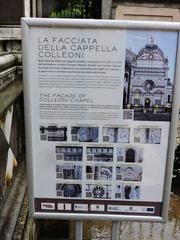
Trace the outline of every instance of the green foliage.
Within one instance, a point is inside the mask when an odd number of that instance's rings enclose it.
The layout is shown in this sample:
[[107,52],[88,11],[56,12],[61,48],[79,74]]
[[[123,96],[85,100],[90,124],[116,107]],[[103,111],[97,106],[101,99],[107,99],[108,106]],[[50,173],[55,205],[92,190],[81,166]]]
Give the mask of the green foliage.
[[67,8],[65,9],[64,9],[60,11],[52,11],[49,16],[51,18],[81,18],[82,16],[82,11],[81,13],[80,9],[72,9],[72,10]]
[[[64,9],[56,9],[52,11],[49,15],[50,18],[92,18],[91,14],[92,10],[92,1],[75,0],[71,0]],[[85,3],[86,1],[86,5]]]
[[173,173],[174,177],[174,180],[179,181],[180,179],[180,145],[178,145],[175,151],[174,167]]

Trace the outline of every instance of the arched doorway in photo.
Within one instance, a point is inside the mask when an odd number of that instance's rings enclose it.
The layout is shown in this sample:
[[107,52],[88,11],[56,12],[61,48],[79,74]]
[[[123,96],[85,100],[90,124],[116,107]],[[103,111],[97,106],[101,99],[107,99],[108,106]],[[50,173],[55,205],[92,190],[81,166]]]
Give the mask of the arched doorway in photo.
[[149,98],[146,98],[145,101],[145,108],[150,108],[150,104],[151,102]]
[[128,149],[126,153],[126,162],[135,162],[135,150],[131,148],[132,149]]

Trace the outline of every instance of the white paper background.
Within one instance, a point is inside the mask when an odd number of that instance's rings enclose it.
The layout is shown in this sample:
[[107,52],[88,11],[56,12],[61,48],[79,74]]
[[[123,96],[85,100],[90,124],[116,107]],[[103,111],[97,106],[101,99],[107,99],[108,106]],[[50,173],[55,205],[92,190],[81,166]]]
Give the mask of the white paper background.
[[[82,38],[84,36],[95,37],[101,45],[114,45],[118,48],[118,53],[100,53],[86,54],[86,59],[91,60],[97,60],[116,61],[120,59],[124,65],[125,55],[125,42],[126,34],[125,30],[112,30],[90,29],[86,30],[76,29],[65,29],[31,28],[30,33],[30,68],[32,73],[31,80],[31,87],[29,90],[31,93],[31,103],[32,112],[29,117],[32,119],[33,153],[33,170],[34,196],[38,198],[56,198],[56,182],[55,168],[56,164],[55,145],[62,145],[56,142],[40,141],[39,127],[44,124],[45,125],[56,124],[69,127],[72,125],[81,124],[93,125],[100,128],[99,136],[102,141],[101,127],[110,124],[117,127],[123,125],[130,127],[130,144],[136,146],[144,147],[144,160],[142,164],[143,172],[142,182],[140,182],[141,188],[141,196],[140,201],[153,201],[161,202],[162,198],[164,178],[168,140],[169,122],[122,121],[122,100],[123,92],[124,66],[122,66],[122,71],[107,72],[108,74],[119,77],[120,84],[118,88],[109,90],[97,89],[63,89],[63,91],[60,89],[49,88],[39,89],[38,86],[38,69],[37,46],[37,36],[45,36],[49,38],[54,35],[57,36],[67,36],[72,37],[76,35]],[[67,119],[61,120],[53,119],[40,119],[39,114],[39,96],[40,92],[47,93],[60,93],[64,92],[69,93],[84,93],[88,95],[88,97],[92,98],[95,104],[102,105],[106,104],[113,105],[118,103],[119,107],[119,119],[114,118],[106,121],[93,119],[92,121],[83,119],[79,120]],[[133,143],[133,134],[134,128],[143,126],[162,128],[161,137],[161,144],[137,144]],[[115,179],[112,183],[114,189],[116,184],[120,184]],[[115,143],[114,146],[117,147],[121,145]],[[105,109],[103,111],[107,113],[109,110]],[[81,146],[85,146],[86,144],[82,142]],[[110,111],[115,113],[118,111],[110,110]],[[85,161],[82,162],[85,169]],[[103,146],[106,144],[100,142]],[[79,145],[74,143],[72,144],[77,146]],[[114,167],[116,166],[116,162],[114,162]],[[77,181],[68,181],[74,183]],[[82,181],[85,180],[85,175]],[[87,144],[89,147],[91,144]]]

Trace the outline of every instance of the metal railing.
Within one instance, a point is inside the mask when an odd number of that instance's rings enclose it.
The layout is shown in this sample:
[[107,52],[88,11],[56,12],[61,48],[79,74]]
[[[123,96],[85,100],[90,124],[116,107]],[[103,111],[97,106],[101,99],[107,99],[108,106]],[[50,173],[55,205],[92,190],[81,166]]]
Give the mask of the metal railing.
[[[12,239],[16,240],[21,239],[29,239],[29,226],[32,225],[32,221],[28,217],[28,209],[26,188],[27,189],[24,149],[25,149],[24,136],[24,126],[23,105],[22,92],[23,94],[22,77],[22,65],[21,52],[17,51],[4,49],[1,48],[0,59],[0,138],[0,150],[1,154],[0,159],[0,238],[4,240],[8,240]],[[7,45],[12,45],[12,41],[5,39],[7,40],[0,41],[0,44]]]

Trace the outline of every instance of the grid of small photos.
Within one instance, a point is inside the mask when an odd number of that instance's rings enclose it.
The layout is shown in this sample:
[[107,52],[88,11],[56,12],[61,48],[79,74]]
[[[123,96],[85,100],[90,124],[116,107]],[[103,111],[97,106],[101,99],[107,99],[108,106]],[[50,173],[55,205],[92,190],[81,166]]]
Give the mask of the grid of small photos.
[[[142,144],[161,144],[161,128],[147,128],[139,127],[131,129],[126,127],[105,127],[101,128],[95,127],[86,127],[72,126],[70,130],[70,136],[67,135],[68,127],[62,126],[40,126],[40,139],[43,141],[56,141],[55,147],[56,161],[56,193],[57,197],[64,198],[102,199],[121,200],[140,200],[141,194],[141,183],[143,179],[143,168],[144,154]],[[130,135],[131,130],[133,134],[130,138]]]
[[[82,127],[72,126],[70,131],[72,131],[68,140],[67,131],[67,126],[47,125],[49,126],[40,126],[40,140],[42,141],[71,142],[87,142],[100,143],[99,138],[99,128],[97,127]],[[131,129],[132,131],[133,129],[133,141],[134,143],[149,144],[160,144],[161,138],[161,133],[162,129],[160,128],[155,127],[147,128],[143,127],[139,127],[137,128]],[[130,128],[126,127],[103,127],[102,130],[102,143],[130,143],[130,133]]]

